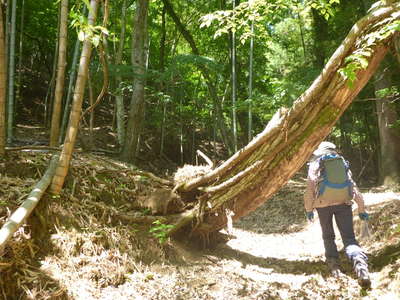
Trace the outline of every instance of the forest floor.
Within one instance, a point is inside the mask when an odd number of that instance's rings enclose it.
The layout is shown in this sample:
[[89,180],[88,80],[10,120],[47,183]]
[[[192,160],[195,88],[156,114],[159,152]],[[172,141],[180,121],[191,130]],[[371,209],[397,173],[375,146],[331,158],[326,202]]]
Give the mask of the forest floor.
[[[302,198],[305,184],[304,174],[299,173],[282,189],[254,212],[234,223],[233,237],[229,240],[204,249],[195,248],[189,241],[168,240],[162,244],[149,231],[149,225],[132,223],[121,215],[138,211],[137,201],[149,191],[161,185],[140,171],[100,155],[77,153],[74,157],[64,189],[60,197],[45,196],[25,226],[21,227],[8,244],[0,260],[0,298],[9,299],[218,299],[400,299],[400,193],[376,188],[363,191],[368,211],[372,214],[369,224],[372,235],[359,241],[370,256],[372,286],[370,290],[361,289],[343,253],[341,259],[343,275],[338,279],[331,276],[324,262],[323,247],[318,219],[311,223],[305,221]],[[24,199],[44,172],[50,159],[49,152],[9,152],[7,157],[0,161],[0,224],[4,224],[7,218]],[[361,224],[355,211],[355,230],[359,233]]]

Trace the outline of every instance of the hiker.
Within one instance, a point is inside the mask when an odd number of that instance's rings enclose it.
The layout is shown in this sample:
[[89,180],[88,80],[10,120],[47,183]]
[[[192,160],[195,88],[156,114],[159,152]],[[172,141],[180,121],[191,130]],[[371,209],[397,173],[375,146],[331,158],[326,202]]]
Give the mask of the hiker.
[[348,163],[338,152],[334,143],[323,141],[314,152],[311,160],[309,164],[307,187],[304,196],[304,202],[307,218],[311,222],[314,217],[313,209],[317,210],[320,222],[325,250],[326,262],[332,273],[336,277],[340,276],[338,251],[335,241],[335,236],[333,224],[333,215],[339,231],[344,245],[345,253],[353,265],[354,270],[361,286],[368,288],[371,283],[368,269],[367,256],[360,247],[356,239],[353,227],[352,200],[357,203],[359,216],[360,220],[369,220],[369,215],[365,210],[363,197],[352,178]]

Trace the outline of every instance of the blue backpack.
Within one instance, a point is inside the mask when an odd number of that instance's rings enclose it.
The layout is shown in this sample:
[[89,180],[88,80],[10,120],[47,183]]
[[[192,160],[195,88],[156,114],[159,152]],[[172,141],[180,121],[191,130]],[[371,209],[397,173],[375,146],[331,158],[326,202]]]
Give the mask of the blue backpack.
[[335,199],[343,201],[350,200],[352,197],[352,184],[350,180],[348,172],[349,170],[349,165],[347,161],[341,156],[337,154],[326,154],[318,158],[320,168],[321,176],[322,177],[319,183],[319,188],[318,197],[324,197],[331,199]]

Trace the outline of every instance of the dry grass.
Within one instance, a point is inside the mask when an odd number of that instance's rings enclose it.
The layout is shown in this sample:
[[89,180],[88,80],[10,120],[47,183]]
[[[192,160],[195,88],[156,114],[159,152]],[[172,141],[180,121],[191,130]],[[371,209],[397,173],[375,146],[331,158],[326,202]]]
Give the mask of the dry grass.
[[[367,293],[360,289],[352,274],[350,265],[343,259],[344,277],[339,280],[330,277],[323,260],[323,249],[318,221],[310,224],[305,221],[302,198],[304,187],[304,177],[300,174],[278,193],[258,209],[234,224],[234,239],[213,249],[197,250],[184,241],[168,241],[162,245],[149,232],[148,226],[129,223],[119,218],[117,213],[141,210],[137,200],[162,184],[135,170],[98,156],[88,155],[77,155],[73,161],[71,170],[62,195],[56,198],[46,197],[29,219],[28,223],[17,232],[0,260],[0,292],[4,299],[359,299],[364,292],[368,296],[364,299],[394,299],[400,297],[400,276],[398,270],[400,263],[400,202],[398,193],[366,193],[366,202],[372,217],[370,224],[373,234],[371,238],[362,242],[371,259],[373,290]],[[5,166],[1,169],[0,184],[6,200],[1,210],[0,219],[2,223],[44,171],[49,159],[48,155],[38,154],[21,154],[13,156],[13,163],[16,167]],[[24,165],[24,172],[19,176],[17,171],[19,162]],[[355,219],[356,230],[359,231],[359,219]]]
[[[137,206],[136,199],[157,184],[129,169],[123,166],[118,169],[100,158],[78,157],[73,162],[71,172],[61,197],[43,199],[40,206],[27,224],[16,233],[14,239],[7,246],[0,262],[2,274],[0,284],[4,297],[25,297],[31,299],[73,298],[90,299],[90,293],[82,293],[82,291],[121,285],[127,280],[127,274],[140,271],[141,263],[159,260],[164,257],[162,248],[155,239],[148,235],[148,230],[133,224],[124,224],[114,217],[116,212],[130,211]],[[4,167],[0,182],[4,192],[1,219],[4,223],[8,216],[30,190],[37,178],[20,178],[15,170]],[[46,169],[46,159],[36,159],[38,155],[22,154],[13,164],[28,162],[42,170]],[[40,238],[32,238],[37,233]]]

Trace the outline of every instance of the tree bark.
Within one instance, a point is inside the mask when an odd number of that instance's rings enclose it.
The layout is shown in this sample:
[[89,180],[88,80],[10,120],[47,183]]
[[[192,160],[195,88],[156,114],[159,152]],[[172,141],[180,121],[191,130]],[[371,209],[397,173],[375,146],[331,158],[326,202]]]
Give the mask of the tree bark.
[[69,74],[69,80],[66,98],[65,101],[63,116],[61,126],[59,138],[59,139],[60,144],[65,135],[68,117],[70,110],[71,99],[73,88],[73,84],[74,84],[77,66],[79,56],[80,46],[80,42],[78,38],[77,38],[75,43],[72,62],[71,61],[71,66]]
[[[94,126],[94,111],[95,107],[99,104],[108,91],[109,85],[109,73],[108,50],[108,46],[107,39],[101,31],[100,36],[100,42],[97,48],[99,58],[101,63],[103,75],[103,84],[100,92],[97,97],[83,113],[81,117],[82,119],[86,113],[90,113],[90,121]],[[109,7],[108,0],[103,1],[103,25],[102,23],[103,28],[107,28],[108,24],[109,11]],[[90,79],[90,72],[87,73]],[[94,100],[94,97],[91,98]]]
[[21,101],[21,92],[22,80],[22,76],[23,70],[22,72],[23,50],[23,42],[24,30],[25,10],[25,0],[22,0],[21,7],[20,19],[19,40],[19,44],[18,63],[18,67],[17,88],[17,93],[16,91],[17,98],[16,96],[17,101]]
[[[159,59],[160,63],[159,68],[162,75],[165,71],[165,54],[166,30],[166,9],[164,4],[161,15],[161,27],[160,50]],[[164,151],[165,131],[167,115],[167,100],[166,102],[164,98],[162,102],[163,114],[161,126],[160,150],[159,152],[160,156],[162,156]],[[160,84],[160,90],[163,94],[165,91],[165,84],[163,79]]]
[[[397,129],[392,127],[398,119],[398,115],[390,100],[386,97],[376,100],[377,113],[378,115],[378,122],[380,145],[380,160],[379,177],[382,184],[386,186],[394,186],[400,184],[400,162],[398,158],[398,154],[400,150],[400,136]],[[390,68],[387,66],[379,69],[376,75],[375,88],[375,92],[392,86]]]
[[58,50],[58,66],[56,84],[54,101],[52,115],[50,135],[50,147],[54,147],[58,145],[58,141],[60,129],[61,110],[65,79],[66,60],[67,44],[67,37],[68,15],[68,0],[62,0],[60,3],[61,7],[60,14],[60,22]]
[[311,9],[314,24],[313,28],[314,42],[313,49],[314,55],[315,61],[314,59],[314,64],[316,68],[321,69],[324,67],[326,55],[325,57],[325,50],[324,43],[329,36],[328,31],[328,23],[320,13],[315,9]]
[[8,85],[8,101],[7,124],[7,140],[11,142],[13,138],[14,114],[14,96],[15,90],[14,86],[15,80],[15,49],[16,27],[16,0],[12,0],[11,17],[11,23],[9,51],[9,63],[8,74],[9,78]]
[[[69,166],[76,140],[82,108],[82,104],[86,82],[87,81],[88,71],[92,49],[92,44],[88,37],[83,41],[83,47],[79,65],[79,68],[74,93],[70,117],[63,148],[60,157],[59,164],[57,168],[56,173],[53,179],[50,187],[50,191],[55,194],[59,194],[61,190],[68,172]],[[95,22],[99,0],[91,0],[88,21],[89,19],[89,25],[93,26]]]
[[253,136],[252,130],[253,124],[252,105],[253,99],[253,65],[254,43],[254,20],[252,20],[251,25],[251,36],[250,40],[249,59],[249,71],[248,92],[248,96],[249,94],[248,101],[248,135],[247,133],[249,143],[252,140]]
[[[203,236],[219,230],[226,225],[228,218],[224,213],[228,209],[234,213],[233,221],[256,209],[283,186],[304,164],[318,145],[330,132],[332,128],[342,114],[375,72],[388,50],[388,41],[396,34],[392,33],[384,40],[377,40],[374,44],[366,46],[370,37],[388,24],[400,19],[400,3],[387,7],[375,9],[368,15],[355,24],[345,39],[332,56],[325,67],[306,92],[297,99],[289,110],[279,109],[261,134],[253,139],[247,146],[240,150],[218,168],[203,177],[193,179],[180,188],[180,192],[184,193],[191,192],[197,194],[197,201],[193,209],[179,216],[174,216],[173,221],[176,226],[171,230],[171,234],[183,227],[188,226],[194,234]],[[349,80],[339,72],[347,63],[346,57],[362,50],[368,50],[371,55],[367,57],[368,67],[356,70],[355,79],[350,87]]]
[[146,50],[147,20],[149,0],[138,0],[137,5],[134,23],[134,27],[135,31],[133,43],[133,67],[136,74],[130,106],[126,136],[121,157],[124,160],[128,162],[134,162],[139,142],[139,138],[144,117],[144,106],[145,104],[144,99],[145,89],[146,57]]
[[0,4],[0,156],[4,156],[5,152],[6,136],[6,125],[5,116],[6,94],[6,64],[5,41],[5,32],[3,22],[3,9]]
[[[237,115],[236,111],[237,93],[237,79],[236,56],[236,35],[235,30],[231,30],[231,65],[232,83],[232,87],[231,85],[232,91],[232,127],[233,145],[233,149],[235,153],[238,150],[237,139]],[[232,10],[235,11],[236,4],[236,0],[232,0]]]
[[[46,129],[50,124],[49,123],[50,116],[52,109],[52,104],[50,100],[49,100],[53,95],[55,91],[55,85],[57,73],[58,47],[59,49],[59,39],[57,39],[54,49],[53,62],[51,70],[51,77],[50,81],[48,85],[47,92],[45,97],[43,125]],[[57,32],[60,32],[60,28],[61,22],[60,23],[61,11],[61,6],[59,6],[58,20],[57,25],[58,23]]]
[[[125,136],[125,110],[123,98],[123,91],[119,89],[115,99],[116,110],[117,136],[118,141],[120,148],[124,144]],[[125,40],[126,26],[126,20],[127,0],[124,0],[123,2],[121,14],[121,29],[120,33],[118,49],[116,54],[115,65],[121,65],[122,61]],[[119,75],[116,76],[115,85],[118,86],[122,81],[122,77]]]
[[[67,125],[67,122],[70,110],[71,99],[73,87],[73,84],[75,80],[76,72],[80,49],[80,40],[77,38],[75,43],[72,62],[71,63],[71,67],[69,73],[69,81],[67,93],[64,107],[64,111],[61,126],[61,133],[59,137],[59,141],[61,144],[61,142],[64,138]],[[86,14],[87,9],[85,5],[82,12],[82,14]]]

